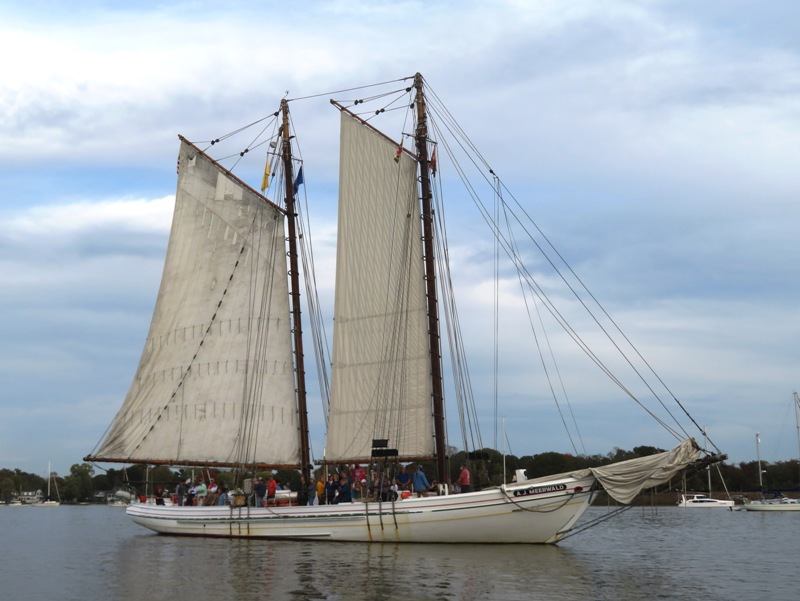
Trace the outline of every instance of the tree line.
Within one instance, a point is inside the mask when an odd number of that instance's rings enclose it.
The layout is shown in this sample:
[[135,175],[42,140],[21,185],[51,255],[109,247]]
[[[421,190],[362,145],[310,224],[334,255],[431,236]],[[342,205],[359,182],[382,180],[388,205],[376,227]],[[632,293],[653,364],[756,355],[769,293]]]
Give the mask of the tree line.
[[[599,466],[662,452],[658,447],[640,446],[628,451],[617,448],[605,455],[576,455],[548,452],[525,456],[503,455],[492,448],[469,454],[451,449],[450,470],[451,482],[456,480],[461,462],[468,462],[472,470],[474,483],[478,487],[495,486],[511,480],[517,470],[525,470],[527,478],[533,478]],[[140,464],[96,473],[96,467],[88,463],[72,464],[69,475],[55,477],[62,502],[94,502],[96,492],[109,492],[120,489],[133,490],[140,494],[152,493],[152,486],[161,484],[168,491],[172,491],[177,483],[194,477],[209,476],[208,472],[198,468],[173,470],[165,466],[149,468]],[[712,490],[717,491],[727,490],[732,493],[759,492],[759,465],[757,460],[735,464],[721,463],[710,467]],[[795,460],[772,462],[761,461],[763,490],[800,490],[800,462]],[[46,490],[47,482],[45,477],[16,469],[0,468],[0,501],[9,502],[19,493]],[[703,470],[689,470],[669,484],[673,490],[708,491],[708,471]],[[291,470],[277,470],[273,475],[294,492],[299,489],[299,472]],[[232,488],[237,484],[232,473],[214,471],[209,474]],[[436,466],[432,463],[422,462],[427,474],[433,474]],[[318,469],[315,475],[319,476],[325,469],[336,470],[335,466]],[[274,472],[266,471],[254,475],[266,475]],[[393,468],[386,466],[390,474]]]

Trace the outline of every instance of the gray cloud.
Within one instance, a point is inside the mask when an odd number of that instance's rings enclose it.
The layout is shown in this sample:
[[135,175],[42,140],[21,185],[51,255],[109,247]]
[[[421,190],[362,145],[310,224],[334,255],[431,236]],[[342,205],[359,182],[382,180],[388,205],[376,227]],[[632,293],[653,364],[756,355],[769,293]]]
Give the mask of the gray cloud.
[[[0,306],[8,326],[0,342],[0,373],[7,384],[0,400],[0,458],[10,466],[40,472],[50,458],[62,474],[92,447],[117,409],[134,371],[156,295],[168,228],[177,134],[207,140],[273,112],[286,91],[294,98],[422,72],[497,171],[681,399],[708,425],[713,439],[736,460],[753,458],[753,429],[760,429],[768,460],[797,455],[782,423],[798,376],[798,212],[798,56],[792,24],[799,8],[788,2],[765,5],[609,2],[476,3],[373,3],[357,20],[350,3],[318,2],[301,22],[288,13],[257,14],[244,5],[181,4],[165,10],[154,4],[104,10],[90,6],[56,21],[33,8],[17,7],[0,28],[0,47],[11,57],[0,86],[0,176],[6,189],[0,204]],[[330,275],[338,128],[324,99],[292,102],[313,202],[323,215],[314,225]],[[648,443],[649,432],[623,417],[618,390],[595,387],[595,404],[576,394],[574,406],[589,453]],[[568,451],[551,400],[518,378],[507,395],[528,416],[530,396],[543,415],[515,420],[511,434],[513,452]],[[448,217],[463,230],[451,239],[459,272],[467,276],[461,319],[479,323],[491,299],[490,266],[477,255],[474,230],[467,229],[468,198]],[[506,358],[509,372],[522,375],[537,369],[531,351]],[[581,390],[588,388],[591,371],[579,358],[563,365]],[[258,181],[264,155],[253,153],[236,168],[248,181]],[[474,371],[489,376],[491,356],[476,356]],[[426,24],[419,29],[407,9],[426,10]],[[66,423],[75,433],[66,449],[59,445]],[[49,440],[52,447],[30,451],[29,439]],[[491,386],[482,378],[477,388],[489,395]]]

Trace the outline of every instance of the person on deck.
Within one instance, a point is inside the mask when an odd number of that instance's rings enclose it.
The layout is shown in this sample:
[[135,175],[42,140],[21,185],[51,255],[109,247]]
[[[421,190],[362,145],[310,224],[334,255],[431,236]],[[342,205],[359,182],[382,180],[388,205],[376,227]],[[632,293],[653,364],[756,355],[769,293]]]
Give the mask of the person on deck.
[[267,497],[266,502],[267,506],[272,505],[276,505],[276,499],[275,501],[277,486],[277,482],[273,475],[269,475],[267,483]]
[[338,492],[338,484],[335,479],[334,475],[330,475],[326,484],[325,485],[325,500],[326,504],[333,504],[336,496]]
[[316,504],[316,502],[318,491],[317,484],[312,475],[309,480],[306,486],[307,490],[307,505],[312,506]]
[[325,481],[322,475],[320,475],[316,483],[317,491],[317,500],[318,505],[324,505],[326,500],[325,497]]
[[215,505],[219,494],[219,487],[215,480],[215,478],[211,478],[208,487],[208,495],[204,505]]
[[196,485],[192,484],[190,485],[190,480],[187,480],[187,485],[189,485],[188,493],[186,499],[186,506],[193,506],[194,504],[196,492]]
[[456,483],[460,488],[460,493],[467,493],[471,492],[471,486],[470,473],[468,467],[465,462],[461,467],[460,475]]
[[264,506],[264,500],[267,494],[267,486],[262,477],[259,477],[253,489],[254,494],[253,505],[260,507]]
[[393,501],[397,498],[397,494],[392,489],[392,482],[386,474],[382,474],[378,477],[380,478],[380,483],[378,489],[380,492],[380,500],[386,502]]
[[422,497],[427,496],[427,491],[431,486],[423,470],[423,466],[419,465],[413,476],[413,487],[418,497]]
[[159,485],[156,487],[155,496],[155,501],[156,505],[164,505],[164,491],[163,486]]
[[175,494],[177,501],[177,506],[184,506],[184,500],[186,492],[185,486],[183,481],[179,481],[175,489]]
[[342,473],[339,481],[338,490],[338,495],[336,498],[335,503],[352,503],[351,486],[349,477],[347,473]]
[[406,470],[406,465],[400,465],[399,471],[396,476],[395,480],[398,492],[399,493],[406,491],[410,491],[411,487],[411,476]]
[[309,490],[305,475],[301,474],[299,478],[300,480],[297,495],[297,505],[302,506],[308,506]]
[[207,494],[207,487],[203,479],[201,478],[198,485],[196,487],[196,505],[200,506],[204,505],[206,500]]

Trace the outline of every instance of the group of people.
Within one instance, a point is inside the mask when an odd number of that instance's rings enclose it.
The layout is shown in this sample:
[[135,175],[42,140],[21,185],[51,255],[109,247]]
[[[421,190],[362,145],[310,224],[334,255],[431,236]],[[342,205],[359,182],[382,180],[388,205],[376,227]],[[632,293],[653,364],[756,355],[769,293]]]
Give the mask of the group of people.
[[[368,481],[366,468],[357,464],[349,468],[342,468],[338,473],[328,475],[327,479],[321,474],[317,480],[301,475],[297,499],[298,505],[316,505],[350,503],[359,499],[375,501],[388,502],[400,497],[405,498],[415,494],[420,497],[438,493],[438,482],[429,482],[421,464],[411,474],[405,465],[401,465],[392,479],[384,472],[373,470]],[[227,505],[230,501],[228,488],[211,477],[208,485],[202,477],[193,481],[189,479],[179,482],[174,490],[173,503],[183,506]],[[281,483],[270,474],[266,479],[254,476],[251,500],[252,506],[265,507],[276,505],[276,494],[281,488]],[[458,479],[454,484],[454,492],[466,493],[471,491],[470,473],[467,464],[462,464]],[[156,504],[164,505],[165,491],[159,484],[155,493]]]
[[[228,488],[224,484],[218,484],[214,477],[210,478],[208,485],[202,477],[193,482],[190,478],[185,481],[180,481],[176,486],[174,496],[174,500],[178,506],[199,506],[226,505],[228,502]],[[163,499],[163,490],[159,486],[156,492],[156,504],[164,504]],[[159,489],[161,489],[161,502],[159,502]]]
[[264,477],[258,477],[253,485],[253,505],[263,507],[276,505],[276,495],[277,491],[282,489],[280,483],[270,474],[265,482]]
[[[438,482],[429,482],[422,465],[418,465],[412,475],[405,465],[401,465],[392,479],[385,472],[373,471],[367,481],[367,469],[357,464],[351,468],[343,468],[336,474],[329,474],[326,479],[322,474],[317,481],[301,476],[301,491],[298,495],[298,504],[307,505],[348,503],[357,500],[366,500],[388,502],[401,497],[405,498],[415,493],[419,498],[438,493]],[[457,492],[465,493],[471,491],[470,473],[467,465],[463,464],[457,481],[454,488]]]

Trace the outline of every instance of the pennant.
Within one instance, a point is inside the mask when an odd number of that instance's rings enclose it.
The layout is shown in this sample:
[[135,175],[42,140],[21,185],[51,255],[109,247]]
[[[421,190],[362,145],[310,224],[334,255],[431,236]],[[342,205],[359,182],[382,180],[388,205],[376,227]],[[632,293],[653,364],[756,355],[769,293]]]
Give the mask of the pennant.
[[301,166],[299,170],[298,174],[294,182],[293,191],[294,189],[294,194],[297,194],[300,185],[304,183],[303,167]]
[[267,158],[263,176],[262,180],[261,189],[262,195],[269,185],[270,169],[270,158],[268,155]]
[[437,149],[435,146],[429,163],[429,164],[432,175],[436,176],[437,166],[437,159],[438,161],[437,153]]
[[403,149],[403,144],[401,143],[396,152],[394,159],[395,162],[399,163],[400,159]]

